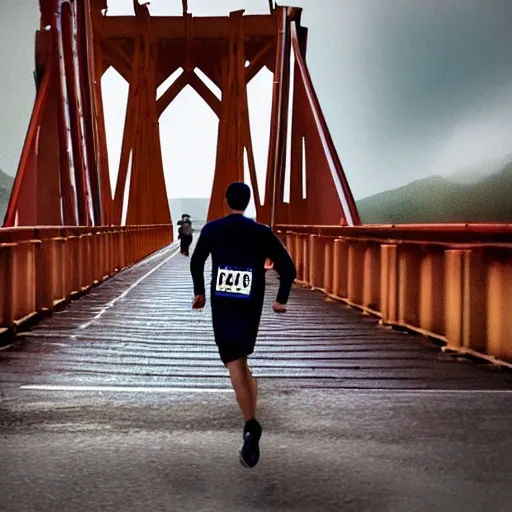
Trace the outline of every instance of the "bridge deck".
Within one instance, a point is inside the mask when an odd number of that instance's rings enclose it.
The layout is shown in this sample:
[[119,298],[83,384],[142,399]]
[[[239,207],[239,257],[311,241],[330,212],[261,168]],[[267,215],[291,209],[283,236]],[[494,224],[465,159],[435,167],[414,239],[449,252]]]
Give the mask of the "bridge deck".
[[342,305],[323,301],[319,294],[296,288],[287,315],[275,316],[269,308],[276,281],[269,276],[269,293],[258,349],[253,359],[254,373],[261,378],[258,416],[264,426],[261,463],[251,472],[237,463],[243,422],[233,396],[225,393],[230,387],[212,338],[208,310],[192,313],[188,260],[166,251],[124,272],[19,338],[17,345],[0,354],[0,511],[17,512],[65,510],[69,512],[164,510],[203,511],[336,511],[357,512],[457,510],[472,512],[509,511],[512,500],[510,374],[490,366],[453,359],[420,337],[401,334],[378,326],[376,321]]
[[[4,386],[144,386],[230,388],[227,373],[219,361],[210,324],[210,311],[195,312],[190,309],[191,289],[188,260],[171,248],[120,274],[20,337],[15,347],[0,353],[0,383]],[[269,306],[276,292],[277,280],[269,273],[267,297],[257,349],[251,362],[255,375],[261,379],[262,386],[286,388],[413,389],[512,389],[512,374],[487,364],[479,364],[443,353],[431,342],[419,336],[402,333],[380,326],[375,319],[337,303],[323,301],[321,294],[298,288],[292,292],[288,313],[276,316]]]

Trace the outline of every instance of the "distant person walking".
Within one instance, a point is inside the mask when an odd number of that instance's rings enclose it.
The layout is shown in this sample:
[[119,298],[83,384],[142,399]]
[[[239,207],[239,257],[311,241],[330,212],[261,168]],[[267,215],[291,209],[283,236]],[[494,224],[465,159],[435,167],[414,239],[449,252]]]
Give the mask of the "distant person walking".
[[233,183],[227,188],[226,199],[230,212],[226,217],[207,223],[202,230],[191,259],[191,270],[195,295],[193,309],[203,309],[206,303],[205,291],[204,266],[208,256],[212,256],[211,302],[214,335],[221,359],[228,370],[238,403],[245,421],[243,433],[243,445],[240,452],[240,461],[246,467],[253,468],[260,458],[259,443],[263,429],[256,418],[257,384],[248,367],[247,358],[254,351],[264,301],[266,265],[267,258],[273,262],[273,266],[280,276],[280,287],[272,309],[278,314],[286,311],[286,304],[297,273],[293,262],[283,245],[270,228],[247,218],[243,215],[250,201],[250,188],[243,183]]
[[193,232],[192,223],[188,214],[183,214],[181,220],[177,222],[179,227],[178,231],[178,235],[180,240],[180,248],[181,254],[185,256],[189,256],[189,248],[192,243],[193,239]]

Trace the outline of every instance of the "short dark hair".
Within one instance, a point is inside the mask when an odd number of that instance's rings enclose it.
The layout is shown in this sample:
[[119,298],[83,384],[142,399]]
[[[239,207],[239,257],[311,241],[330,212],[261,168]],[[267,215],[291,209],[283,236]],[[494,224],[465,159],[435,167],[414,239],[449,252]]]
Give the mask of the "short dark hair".
[[230,184],[226,191],[226,195],[225,196],[229,206],[232,210],[245,211],[250,201],[251,195],[251,191],[248,185],[242,182],[235,182]]

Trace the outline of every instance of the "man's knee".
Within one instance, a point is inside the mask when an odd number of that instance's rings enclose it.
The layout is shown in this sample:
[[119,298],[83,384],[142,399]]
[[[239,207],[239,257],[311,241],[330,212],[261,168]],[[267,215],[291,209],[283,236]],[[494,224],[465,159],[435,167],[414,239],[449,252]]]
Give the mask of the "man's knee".
[[239,370],[243,370],[248,367],[247,366],[247,358],[245,355],[244,357],[225,363],[226,368],[231,371],[232,370],[234,371]]

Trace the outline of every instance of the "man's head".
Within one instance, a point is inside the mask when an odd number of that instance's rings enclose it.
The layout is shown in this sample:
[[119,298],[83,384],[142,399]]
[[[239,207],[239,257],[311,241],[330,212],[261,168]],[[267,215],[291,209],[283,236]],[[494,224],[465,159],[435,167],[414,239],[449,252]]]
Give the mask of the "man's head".
[[228,186],[225,197],[229,208],[233,211],[244,212],[249,204],[251,196],[251,192],[249,186],[242,182],[235,182]]

